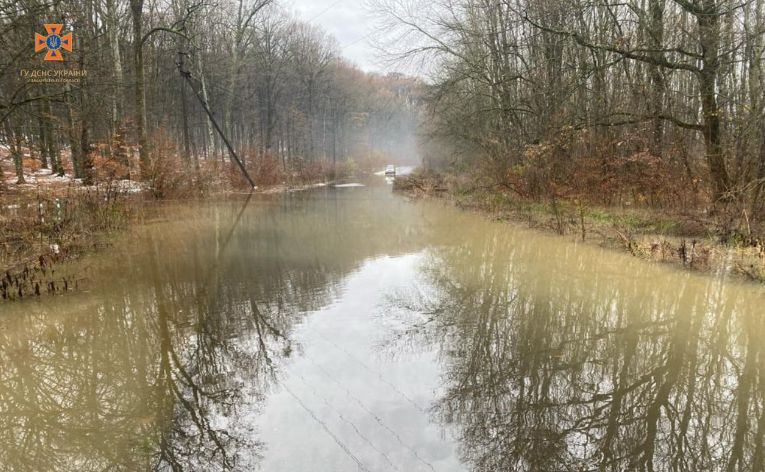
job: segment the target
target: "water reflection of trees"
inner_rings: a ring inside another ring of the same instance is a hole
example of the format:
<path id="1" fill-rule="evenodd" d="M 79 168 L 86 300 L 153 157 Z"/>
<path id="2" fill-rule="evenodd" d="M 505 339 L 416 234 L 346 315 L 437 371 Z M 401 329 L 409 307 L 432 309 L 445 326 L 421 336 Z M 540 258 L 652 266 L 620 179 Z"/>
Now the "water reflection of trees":
<path id="1" fill-rule="evenodd" d="M 763 434 L 765 430 L 765 353 L 762 348 L 761 291 L 712 279 L 680 274 L 600 251 L 573 247 L 551 240 L 530 240 L 527 235 L 480 230 L 473 231 L 465 244 L 432 251 L 423 271 L 433 290 L 404 301 L 403 305 L 420 313 L 407 328 L 407 339 L 438 344 L 445 367 L 445 392 L 436 405 L 437 416 L 445 423 L 454 423 L 461 437 L 463 458 L 477 471 L 652 470 L 763 470 Z"/>
<path id="2" fill-rule="evenodd" d="M 0 331 L 0 361 L 3 365 L 0 393 L 0 470 L 26 471 L 155 470 L 229 470 L 244 467 L 254 459 L 257 451 L 253 433 L 237 416 L 244 409 L 255 409 L 276 372 L 270 358 L 283 355 L 287 341 L 280 324 L 286 321 L 256 308 L 259 301 L 210 297 L 192 281 L 157 279 L 154 290 L 118 291 L 96 304 L 74 306 L 62 313 L 52 305 L 39 310 L 39 315 L 4 321 L 7 328 Z"/>
<path id="3" fill-rule="evenodd" d="M 168 221 L 159 221 L 140 232 L 133 246 L 118 250 L 93 271 L 102 275 L 93 282 L 92 293 L 3 307 L 0 331 L 0 471 L 201 470 L 251 470 L 261 448 L 252 419 L 293 349 L 292 330 L 306 312 L 325 306 L 336 294 L 343 277 L 369 257 L 385 252 L 406 251 L 421 243 L 410 222 L 417 216 L 389 206 L 379 212 L 374 201 L 358 200 L 351 204 L 333 197 L 313 200 L 288 199 L 252 204 L 242 212 L 240 204 L 200 206 L 192 212 L 178 208 Z"/>

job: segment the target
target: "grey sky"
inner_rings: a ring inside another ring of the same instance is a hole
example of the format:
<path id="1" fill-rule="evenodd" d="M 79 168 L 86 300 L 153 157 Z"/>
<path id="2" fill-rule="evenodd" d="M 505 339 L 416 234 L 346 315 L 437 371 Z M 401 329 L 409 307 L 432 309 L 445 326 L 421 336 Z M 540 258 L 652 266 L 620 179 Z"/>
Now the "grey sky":
<path id="1" fill-rule="evenodd" d="M 336 38 L 343 56 L 351 62 L 366 71 L 384 72 L 385 68 L 380 62 L 377 52 L 369 44 L 369 38 L 374 31 L 373 21 L 363 4 L 363 0 L 287 0 L 283 3 L 297 18 L 310 23 L 319 25 Z"/>

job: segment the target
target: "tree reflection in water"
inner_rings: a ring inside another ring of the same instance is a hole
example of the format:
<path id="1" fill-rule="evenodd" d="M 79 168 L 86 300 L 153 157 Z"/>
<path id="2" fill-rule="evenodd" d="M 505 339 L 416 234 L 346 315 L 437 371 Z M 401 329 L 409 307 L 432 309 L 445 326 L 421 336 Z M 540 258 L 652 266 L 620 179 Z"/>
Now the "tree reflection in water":
<path id="1" fill-rule="evenodd" d="M 95 261 L 92 292 L 2 306 L 0 333 L 0 471 L 205 470 L 253 470 L 269 439 L 253 428 L 264 399 L 283 374 L 293 352 L 302 350 L 292 339 L 306 313 L 325 307 L 338 296 L 343 279 L 367 259 L 383 253 L 392 257 L 427 249 L 419 294 L 398 298 L 384 315 L 396 341 L 387 344 L 393 356 L 408 348 L 439 350 L 444 384 L 433 409 L 436 419 L 459 432 L 464 463 L 475 471 L 763 470 L 763 434 L 765 430 L 765 359 L 761 288 L 671 271 L 612 253 L 490 223 L 444 208 L 409 205 L 389 197 L 382 202 L 366 193 L 343 199 L 330 192 L 302 200 L 298 197 L 262 201 L 240 213 L 240 203 L 163 209 L 173 218 L 156 220 L 139 230 L 135 242 Z M 405 325 L 390 320 L 397 312 Z"/>
<path id="2" fill-rule="evenodd" d="M 147 232 L 142 241 L 148 250 L 130 262 L 132 274 L 112 285 L 96 300 L 77 302 L 87 296 L 29 304 L 34 314 L 25 313 L 22 306 L 10 307 L 18 312 L 2 320 L 5 329 L 0 330 L 0 360 L 3 366 L 0 385 L 0 469 L 18 471 L 163 470 L 233 470 L 256 460 L 258 447 L 252 431 L 236 417 L 243 408 L 255 408 L 277 373 L 274 360 L 290 351 L 287 334 L 294 310 L 279 309 L 254 286 L 249 291 L 232 290 L 219 263 L 227 248 L 218 231 L 202 231 L 198 237 L 178 234 L 170 249 L 156 233 Z M 287 284 L 288 273 L 271 271 L 269 280 Z M 219 243 L 217 252 L 209 250 L 211 237 Z M 199 229 L 198 222 L 186 229 Z"/>
<path id="3" fill-rule="evenodd" d="M 429 289 L 393 298 L 392 308 L 403 309 L 402 318 L 410 320 L 389 348 L 401 349 L 401 343 L 438 345 L 444 371 L 444 392 L 433 409 L 442 423 L 456 425 L 461 439 L 463 460 L 476 471 L 582 471 L 664 470 L 683 471 L 721 470 L 736 471 L 763 470 L 763 434 L 765 430 L 765 353 L 763 349 L 762 291 L 758 288 L 672 271 L 599 250 L 500 229 L 488 231 L 484 227 L 465 231 L 464 243 L 431 250 L 422 271 Z"/>
<path id="4" fill-rule="evenodd" d="M 292 329 L 306 313 L 328 304 L 336 295 L 340 281 L 368 257 L 406 252 L 422 244 L 418 211 L 410 205 L 389 200 L 382 212 L 373 198 L 346 200 L 331 194 L 318 198 L 289 197 L 257 202 L 241 212 L 241 202 L 162 209 L 157 219 L 136 233 L 134 244 L 116 246 L 109 258 L 96 258 L 91 292 L 3 306 L 0 333 L 0 471 L 40 471 L 167 470 L 180 471 L 253 470 L 263 447 L 253 426 L 258 410 L 295 348 L 291 339 Z"/>

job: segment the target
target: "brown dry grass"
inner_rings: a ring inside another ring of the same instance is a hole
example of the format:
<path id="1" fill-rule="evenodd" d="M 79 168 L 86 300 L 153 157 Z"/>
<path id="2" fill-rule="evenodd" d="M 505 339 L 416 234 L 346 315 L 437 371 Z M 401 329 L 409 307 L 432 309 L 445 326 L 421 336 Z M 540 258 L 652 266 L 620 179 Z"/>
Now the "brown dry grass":
<path id="1" fill-rule="evenodd" d="M 54 293 L 71 289 L 84 277 L 81 273 L 68 274 L 56 269 L 61 263 L 73 260 L 95 249 L 107 246 L 111 234 L 125 226 L 129 220 L 131 212 L 126 198 L 102 191 L 85 191 L 76 188 L 67 194 L 52 193 L 38 194 L 33 197 L 26 193 L 17 193 L 0 197 L 0 281 L 0 299 L 16 299 L 43 293 Z"/>

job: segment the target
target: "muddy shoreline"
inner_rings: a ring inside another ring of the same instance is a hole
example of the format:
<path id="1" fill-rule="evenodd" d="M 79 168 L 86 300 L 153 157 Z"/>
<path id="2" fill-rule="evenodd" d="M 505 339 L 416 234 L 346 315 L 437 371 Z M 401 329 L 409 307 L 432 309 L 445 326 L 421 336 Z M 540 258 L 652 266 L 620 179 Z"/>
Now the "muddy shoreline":
<path id="1" fill-rule="evenodd" d="M 579 243 L 591 244 L 610 250 L 625 252 L 643 260 L 667 264 L 686 270 L 718 276 L 731 276 L 765 284 L 765 244 L 755 236 L 736 244 L 721 243 L 708 223 L 683 215 L 669 215 L 647 209 L 621 209 L 589 207 L 573 202 L 561 201 L 544 203 L 525 201 L 507 192 L 489 188 L 467 190 L 452 188 L 441 176 L 420 174 L 397 180 L 393 188 L 396 193 L 412 199 L 431 199 L 481 214 L 487 218 L 555 234 Z"/>

